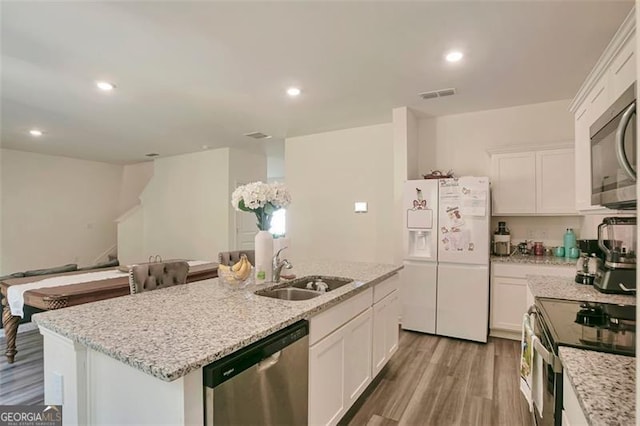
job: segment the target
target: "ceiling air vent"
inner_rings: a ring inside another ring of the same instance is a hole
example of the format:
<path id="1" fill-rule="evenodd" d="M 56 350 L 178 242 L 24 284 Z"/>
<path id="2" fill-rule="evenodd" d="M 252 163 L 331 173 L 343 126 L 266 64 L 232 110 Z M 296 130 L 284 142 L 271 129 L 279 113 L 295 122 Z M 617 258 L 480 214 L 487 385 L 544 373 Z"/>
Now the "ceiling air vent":
<path id="1" fill-rule="evenodd" d="M 145 155 L 145 156 L 149 157 L 153 158 L 151 157 L 156 157 L 160 155 L 157 153 L 148 153 L 146 154 Z"/>
<path id="2" fill-rule="evenodd" d="M 261 132 L 250 132 L 252 133 L 247 133 L 243 135 L 245 136 L 256 139 L 267 139 L 271 138 L 271 136 L 263 133 Z"/>
<path id="3" fill-rule="evenodd" d="M 419 96 L 423 99 L 431 99 L 441 97 L 454 95 L 456 93 L 456 89 L 454 88 L 449 88 L 445 89 L 442 89 L 428 92 L 420 93 Z"/>

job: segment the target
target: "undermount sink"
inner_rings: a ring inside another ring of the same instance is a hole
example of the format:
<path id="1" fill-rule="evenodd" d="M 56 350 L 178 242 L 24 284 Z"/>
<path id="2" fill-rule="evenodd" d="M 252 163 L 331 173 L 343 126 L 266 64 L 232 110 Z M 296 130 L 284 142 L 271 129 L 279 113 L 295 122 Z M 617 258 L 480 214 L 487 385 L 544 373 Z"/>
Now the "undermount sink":
<path id="1" fill-rule="evenodd" d="M 282 284 L 276 288 L 265 289 L 255 292 L 256 295 L 285 300 L 296 301 L 312 299 L 332 290 L 336 289 L 353 282 L 353 279 L 315 275 L 313 276 L 307 276 L 295 279 Z M 326 287 L 321 284 L 318 283 L 324 283 Z"/>
<path id="2" fill-rule="evenodd" d="M 295 301 L 306 300 L 314 298 L 319 296 L 324 293 L 317 291 L 298 288 L 288 287 L 283 288 L 269 289 L 263 290 L 256 292 L 257 295 L 269 297 L 278 299 Z"/>
<path id="3" fill-rule="evenodd" d="M 317 282 L 321 282 L 325 283 L 329 287 L 324 291 L 331 291 L 353 282 L 353 280 L 348 278 L 330 277 L 323 276 L 317 275 L 312 276 L 307 276 L 299 278 L 292 280 L 287 283 L 288 287 L 294 287 L 300 289 L 309 289 L 309 283 L 312 283 L 311 286 L 313 290 L 318 290 Z"/>

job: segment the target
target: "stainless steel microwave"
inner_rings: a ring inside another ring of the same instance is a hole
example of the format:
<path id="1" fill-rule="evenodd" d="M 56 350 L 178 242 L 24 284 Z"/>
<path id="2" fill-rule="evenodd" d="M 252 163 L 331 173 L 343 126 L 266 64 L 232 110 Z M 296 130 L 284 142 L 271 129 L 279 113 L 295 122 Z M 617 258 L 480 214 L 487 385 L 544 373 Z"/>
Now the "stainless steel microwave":
<path id="1" fill-rule="evenodd" d="M 637 143 L 636 120 L 636 86 L 634 82 L 615 102 L 590 128 L 591 148 L 591 205 L 599 205 L 614 209 L 636 209 L 636 155 Z"/>

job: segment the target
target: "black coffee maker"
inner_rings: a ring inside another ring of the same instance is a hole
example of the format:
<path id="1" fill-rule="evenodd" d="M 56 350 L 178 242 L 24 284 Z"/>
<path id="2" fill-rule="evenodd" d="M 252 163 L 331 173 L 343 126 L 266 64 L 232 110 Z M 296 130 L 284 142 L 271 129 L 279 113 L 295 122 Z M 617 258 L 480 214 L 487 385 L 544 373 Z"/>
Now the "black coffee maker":
<path id="1" fill-rule="evenodd" d="M 603 264 L 599 267 L 594 280 L 594 287 L 604 293 L 635 294 L 636 290 L 636 227 L 637 221 L 635 217 L 606 217 L 598 227 L 598 244 L 604 253 L 605 257 Z"/>

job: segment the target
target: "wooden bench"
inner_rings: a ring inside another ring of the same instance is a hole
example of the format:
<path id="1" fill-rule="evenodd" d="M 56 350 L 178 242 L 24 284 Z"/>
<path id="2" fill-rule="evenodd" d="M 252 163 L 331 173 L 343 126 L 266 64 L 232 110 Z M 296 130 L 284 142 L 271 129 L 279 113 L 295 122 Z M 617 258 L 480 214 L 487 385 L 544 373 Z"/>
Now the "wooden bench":
<path id="1" fill-rule="evenodd" d="M 45 288 L 28 290 L 24 294 L 24 305 L 43 310 L 52 310 L 123 296 L 130 294 L 128 275 L 116 278 Z M 2 319 L 6 340 L 6 350 L 5 354 L 9 363 L 13 363 L 17 352 L 16 345 L 16 338 L 20 316 L 12 316 L 7 300 L 7 291 L 9 287 L 43 280 L 51 277 L 68 276 L 117 269 L 111 268 L 109 269 L 89 270 L 29 277 L 7 279 L 0 282 L 0 291 L 2 295 Z M 218 263 L 213 262 L 191 267 L 187 278 L 187 282 L 199 281 L 217 277 L 217 271 Z"/>

